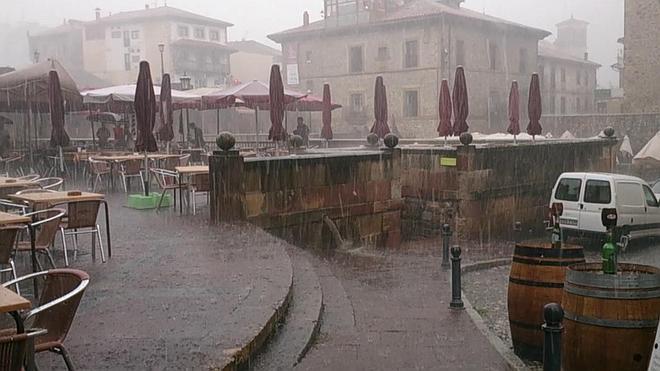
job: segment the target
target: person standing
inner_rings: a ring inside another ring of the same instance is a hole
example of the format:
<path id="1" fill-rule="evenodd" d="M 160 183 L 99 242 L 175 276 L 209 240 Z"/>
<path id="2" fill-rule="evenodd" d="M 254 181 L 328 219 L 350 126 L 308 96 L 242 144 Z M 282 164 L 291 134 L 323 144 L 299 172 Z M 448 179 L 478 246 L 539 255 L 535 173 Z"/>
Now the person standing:
<path id="1" fill-rule="evenodd" d="M 6 156 L 9 152 L 10 147 L 11 143 L 10 133 L 6 130 L 4 122 L 0 122 L 0 158 Z"/>
<path id="2" fill-rule="evenodd" d="M 303 117 L 298 117 L 297 120 L 297 126 L 295 130 L 294 129 L 293 134 L 302 137 L 303 141 L 303 145 L 308 148 L 309 142 L 309 134 L 310 130 L 308 126 L 304 123 L 304 121 Z"/>

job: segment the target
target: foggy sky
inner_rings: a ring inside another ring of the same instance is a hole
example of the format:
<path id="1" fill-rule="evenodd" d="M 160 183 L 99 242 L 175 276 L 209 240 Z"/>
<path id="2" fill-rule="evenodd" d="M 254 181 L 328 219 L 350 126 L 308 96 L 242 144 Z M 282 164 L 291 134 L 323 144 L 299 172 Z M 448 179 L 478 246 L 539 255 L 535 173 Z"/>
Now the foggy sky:
<path id="1" fill-rule="evenodd" d="M 599 72 L 599 85 L 607 87 L 612 83 L 616 85 L 617 74 L 613 72 L 609 66 L 615 62 L 619 46 L 615 41 L 623 35 L 623 0 L 467 0 L 464 6 L 475 10 L 556 33 L 555 24 L 572 16 L 591 22 L 589 44 L 591 59 L 603 65 Z M 324 0 L 167 0 L 168 5 L 227 21 L 236 24 L 229 31 L 230 40 L 253 39 L 276 46 L 266 38 L 267 34 L 301 25 L 303 11 L 308 10 L 313 21 L 320 18 Z M 5 0 L 0 18 L 0 23 L 16 24 L 23 22 L 34 22 L 47 26 L 54 26 L 60 24 L 66 19 L 92 20 L 94 16 L 94 8 L 99 7 L 104 15 L 121 11 L 142 9 L 145 4 L 144 0 L 29 0 L 10 1 Z M 2 62 L 4 57 L 0 54 L 0 65 L 7 64 Z M 30 59 L 26 54 L 25 63 Z M 163 0 L 159 0 L 159 5 L 163 5 Z M 155 5 L 153 0 L 147 2 Z"/>

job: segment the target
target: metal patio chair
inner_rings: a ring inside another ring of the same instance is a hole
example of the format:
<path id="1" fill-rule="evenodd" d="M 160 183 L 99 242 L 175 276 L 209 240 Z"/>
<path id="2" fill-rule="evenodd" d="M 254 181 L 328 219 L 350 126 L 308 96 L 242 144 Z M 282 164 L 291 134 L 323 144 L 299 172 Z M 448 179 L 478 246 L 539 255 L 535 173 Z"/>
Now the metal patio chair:
<path id="1" fill-rule="evenodd" d="M 60 226 L 63 247 L 65 260 L 65 265 L 69 266 L 68 255 L 68 251 L 66 237 L 70 236 L 73 237 L 74 251 L 74 260 L 77 259 L 78 245 L 78 241 L 77 236 L 87 234 L 92 234 L 92 247 L 91 251 L 93 260 L 95 260 L 96 248 L 96 241 L 98 241 L 102 262 L 106 262 L 100 230 L 97 220 L 100 207 L 102 201 L 95 200 L 93 201 L 78 201 L 68 203 L 68 210 L 66 214 L 66 219 Z"/>
<path id="2" fill-rule="evenodd" d="M 37 253 L 45 254 L 52 268 L 57 268 L 50 250 L 54 243 L 57 233 L 60 229 L 60 224 L 66 212 L 61 209 L 47 209 L 23 215 L 31 218 L 36 221 L 30 224 L 35 233 L 35 247 Z M 31 243 L 29 239 L 22 241 L 18 241 L 16 245 L 16 253 L 31 253 Z M 37 258 L 37 263 L 40 270 L 44 270 L 41 264 Z"/>
<path id="3" fill-rule="evenodd" d="M 39 272 L 27 275 L 6 283 L 2 286 L 16 285 L 25 280 L 31 280 L 44 277 L 45 281 L 38 303 L 37 307 L 21 314 L 27 327 L 45 329 L 49 333 L 35 338 L 34 345 L 36 353 L 47 351 L 62 355 L 68 370 L 73 370 L 74 366 L 64 345 L 65 340 L 73 321 L 84 292 L 89 283 L 89 275 L 83 271 L 72 269 L 54 269 L 47 271 Z"/>
<path id="4" fill-rule="evenodd" d="M 14 330 L 0 332 L 0 370 L 7 371 L 22 371 L 28 351 L 30 342 L 34 340 L 37 336 L 45 335 L 48 331 L 44 329 L 33 329 L 23 333 L 16 334 Z"/>
<path id="5" fill-rule="evenodd" d="M 16 178 L 20 181 L 25 181 L 29 182 L 31 181 L 35 181 L 42 177 L 38 174 L 30 174 L 28 175 L 22 176 L 18 178 Z"/>
<path id="6" fill-rule="evenodd" d="M 29 206 L 25 204 L 19 204 L 9 200 L 4 199 L 0 199 L 0 211 L 6 212 L 9 213 L 22 215 L 26 213 Z"/>
<path id="7" fill-rule="evenodd" d="M 42 189 L 57 190 L 55 191 L 60 190 L 61 187 L 64 182 L 64 178 L 54 177 L 50 177 L 46 178 L 41 178 L 36 180 L 36 183 L 40 185 Z"/>
<path id="8" fill-rule="evenodd" d="M 196 195 L 203 192 L 207 197 L 207 204 L 210 193 L 210 179 L 209 174 L 197 174 L 190 177 L 190 182 L 188 185 L 188 189 L 190 193 L 190 202 L 192 205 L 193 211 L 193 215 L 196 215 Z"/>
<path id="9" fill-rule="evenodd" d="M 20 232 L 24 230 L 25 226 L 12 225 L 8 226 L 0 227 L 0 271 L 1 272 L 3 279 L 6 273 L 11 273 L 12 280 L 17 278 L 15 266 L 13 258 L 14 256 L 14 251 Z M 20 295 L 20 291 L 17 285 L 16 290 Z"/>
<path id="10" fill-rule="evenodd" d="M 176 206 L 176 193 L 179 189 L 180 186 L 183 190 L 185 186 L 178 183 L 179 177 L 178 173 L 165 169 L 150 169 L 151 173 L 153 174 L 156 179 L 161 190 L 161 196 L 157 208 L 158 211 L 160 209 L 165 195 L 168 191 L 172 191 L 173 195 L 174 202 L 174 206 Z"/>
<path id="11" fill-rule="evenodd" d="M 139 178 L 142 188 L 143 192 L 145 191 L 144 178 L 142 174 L 142 168 L 143 160 L 128 160 L 120 163 L 119 173 L 122 178 L 125 193 L 128 193 L 127 184 L 127 179 L 134 178 Z"/>
<path id="12" fill-rule="evenodd" d="M 96 160 L 90 157 L 88 160 L 89 164 L 90 173 L 92 177 L 92 191 L 95 192 L 96 188 L 97 182 L 102 181 L 104 176 L 109 182 L 109 178 L 112 176 L 111 171 L 111 167 L 108 162 Z"/>

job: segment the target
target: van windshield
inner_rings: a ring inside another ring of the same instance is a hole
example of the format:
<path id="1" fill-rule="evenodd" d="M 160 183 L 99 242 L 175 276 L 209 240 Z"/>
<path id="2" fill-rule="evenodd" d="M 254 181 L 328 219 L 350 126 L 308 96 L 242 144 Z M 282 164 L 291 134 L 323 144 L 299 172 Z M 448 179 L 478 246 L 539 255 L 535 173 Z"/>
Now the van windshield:
<path id="1" fill-rule="evenodd" d="M 584 203 L 603 204 L 609 204 L 611 201 L 611 189 L 609 181 L 595 180 L 587 180 L 584 199 Z"/>
<path id="2" fill-rule="evenodd" d="M 582 181 L 581 179 L 565 178 L 560 180 L 559 184 L 555 193 L 555 197 L 557 200 L 573 202 L 578 202 L 580 194 Z"/>

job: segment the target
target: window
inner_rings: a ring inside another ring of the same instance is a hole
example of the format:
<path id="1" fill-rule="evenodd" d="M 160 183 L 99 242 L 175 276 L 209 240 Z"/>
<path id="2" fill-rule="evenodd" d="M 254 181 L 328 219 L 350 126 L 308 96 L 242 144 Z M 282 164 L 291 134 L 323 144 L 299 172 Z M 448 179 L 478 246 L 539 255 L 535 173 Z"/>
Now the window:
<path id="1" fill-rule="evenodd" d="M 306 51 L 305 60 L 305 61 L 307 64 L 311 64 L 312 62 L 312 51 Z"/>
<path id="2" fill-rule="evenodd" d="M 609 181 L 593 180 L 588 180 L 586 184 L 584 199 L 584 203 L 601 204 L 609 204 L 611 201 L 611 189 Z"/>
<path id="3" fill-rule="evenodd" d="M 388 48 L 383 46 L 378 48 L 377 60 L 382 61 L 389 60 L 389 50 Z"/>
<path id="4" fill-rule="evenodd" d="M 576 77 L 577 85 L 580 86 L 582 82 L 582 75 L 581 71 L 577 71 Z"/>
<path id="5" fill-rule="evenodd" d="M 588 72 L 585 72 L 585 86 L 587 86 L 588 88 L 589 84 L 589 76 Z"/>
<path id="6" fill-rule="evenodd" d="M 118 39 L 122 37 L 122 32 L 120 31 L 112 31 L 111 34 L 111 38 L 114 39 Z"/>
<path id="7" fill-rule="evenodd" d="M 130 54 L 126 53 L 125 55 L 124 53 L 124 67 L 126 71 L 130 71 L 131 69 L 131 63 Z"/>
<path id="8" fill-rule="evenodd" d="M 465 67 L 465 61 L 466 63 L 465 56 L 465 45 L 463 40 L 456 40 L 456 64 Z"/>
<path id="9" fill-rule="evenodd" d="M 565 178 L 560 180 L 559 184 L 555 193 L 555 198 L 561 201 L 578 202 L 579 200 L 581 189 L 582 180 L 578 179 L 569 178 Z"/>
<path id="10" fill-rule="evenodd" d="M 350 109 L 352 113 L 360 113 L 364 112 L 364 99 L 363 94 L 358 93 L 356 94 L 351 94 L 350 99 Z"/>
<path id="11" fill-rule="evenodd" d="M 556 115 L 556 101 L 555 97 L 550 97 L 550 113 L 554 115 L 555 113 Z"/>
<path id="12" fill-rule="evenodd" d="M 647 206 L 652 207 L 659 207 L 659 206 L 658 202 L 653 192 L 648 186 L 644 185 L 643 184 L 643 188 L 645 196 Z"/>
<path id="13" fill-rule="evenodd" d="M 133 55 L 132 58 L 132 62 L 134 63 L 138 63 L 140 60 L 140 56 L 138 55 Z"/>
<path id="14" fill-rule="evenodd" d="M 551 88 L 554 89 L 556 88 L 556 69 L 557 68 L 553 67 L 551 69 L 551 74 L 550 78 L 551 82 Z"/>
<path id="15" fill-rule="evenodd" d="M 562 114 L 566 114 L 566 99 L 565 97 L 561 97 L 560 102 L 560 113 Z"/>
<path id="16" fill-rule="evenodd" d="M 617 199 L 617 203 L 623 206 L 643 206 L 644 202 L 639 191 L 640 187 L 639 183 L 621 182 L 616 182 Z"/>
<path id="17" fill-rule="evenodd" d="M 578 96 L 576 99 L 576 112 L 579 113 L 581 112 L 581 100 Z"/>
<path id="18" fill-rule="evenodd" d="M 194 29 L 194 37 L 200 39 L 205 39 L 205 29 L 200 27 L 198 27 Z"/>
<path id="19" fill-rule="evenodd" d="M 519 62 L 519 72 L 522 73 L 527 73 L 527 67 L 528 53 L 527 49 L 522 48 L 524 49 L 520 49 Z"/>
<path id="20" fill-rule="evenodd" d="M 131 38 L 134 39 L 139 39 L 140 32 L 135 30 L 131 32 Z"/>
<path id="21" fill-rule="evenodd" d="M 123 43 L 124 47 L 130 47 L 130 42 L 131 44 L 130 37 L 130 32 L 128 31 L 124 31 L 123 34 Z"/>
<path id="22" fill-rule="evenodd" d="M 565 68 L 561 68 L 561 82 L 563 85 L 566 81 L 566 72 Z"/>
<path id="23" fill-rule="evenodd" d="M 189 37 L 189 27 L 187 26 L 178 26 L 177 33 L 179 37 Z"/>
<path id="24" fill-rule="evenodd" d="M 210 40 L 215 41 L 219 41 L 220 39 L 220 35 L 218 30 L 212 30 L 208 32 L 210 33 L 209 34 Z"/>
<path id="25" fill-rule="evenodd" d="M 349 51 L 349 69 L 350 73 L 358 73 L 363 72 L 364 65 L 363 64 L 363 49 L 360 45 L 355 47 L 351 47 Z"/>
<path id="26" fill-rule="evenodd" d="M 418 91 L 414 90 L 409 91 L 405 91 L 404 94 L 404 113 L 403 111 L 405 117 L 418 117 Z"/>
<path id="27" fill-rule="evenodd" d="M 405 55 L 404 64 L 404 68 L 413 68 L 418 67 L 418 56 L 419 51 L 418 48 L 418 40 L 405 41 L 405 49 L 404 53 Z"/>
<path id="28" fill-rule="evenodd" d="M 494 71 L 495 70 L 497 70 L 498 66 L 498 57 L 497 59 L 498 53 L 498 48 L 497 44 L 491 41 L 489 41 L 489 53 L 490 69 Z"/>

